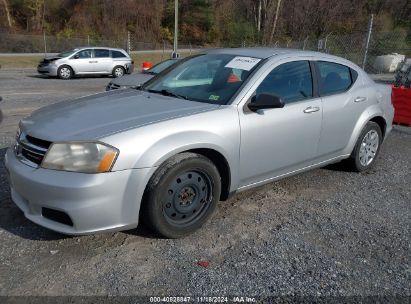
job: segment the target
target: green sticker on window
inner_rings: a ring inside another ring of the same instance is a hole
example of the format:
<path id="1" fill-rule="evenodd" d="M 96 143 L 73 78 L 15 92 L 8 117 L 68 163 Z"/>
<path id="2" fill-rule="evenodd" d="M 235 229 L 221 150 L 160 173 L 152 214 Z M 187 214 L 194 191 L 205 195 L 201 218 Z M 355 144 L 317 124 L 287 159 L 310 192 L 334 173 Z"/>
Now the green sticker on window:
<path id="1" fill-rule="evenodd" d="M 210 95 L 209 98 L 209 100 L 218 101 L 220 97 L 221 96 L 214 95 Z"/>

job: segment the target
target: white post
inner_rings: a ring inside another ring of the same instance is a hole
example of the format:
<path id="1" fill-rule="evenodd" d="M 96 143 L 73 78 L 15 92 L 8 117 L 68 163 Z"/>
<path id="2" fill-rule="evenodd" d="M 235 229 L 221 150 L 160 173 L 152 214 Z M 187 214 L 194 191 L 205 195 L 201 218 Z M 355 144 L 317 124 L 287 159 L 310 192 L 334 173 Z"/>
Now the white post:
<path id="1" fill-rule="evenodd" d="M 366 44 L 364 55 L 363 59 L 362 68 L 365 69 L 366 61 L 367 61 L 367 57 L 369 49 L 369 44 L 370 42 L 373 25 L 373 20 L 374 16 L 372 13 L 371 16 L 368 29 Z"/>
<path id="2" fill-rule="evenodd" d="M 44 47 L 44 54 L 46 58 L 47 56 L 47 48 L 46 39 L 46 35 L 44 31 L 43 33 Z"/>

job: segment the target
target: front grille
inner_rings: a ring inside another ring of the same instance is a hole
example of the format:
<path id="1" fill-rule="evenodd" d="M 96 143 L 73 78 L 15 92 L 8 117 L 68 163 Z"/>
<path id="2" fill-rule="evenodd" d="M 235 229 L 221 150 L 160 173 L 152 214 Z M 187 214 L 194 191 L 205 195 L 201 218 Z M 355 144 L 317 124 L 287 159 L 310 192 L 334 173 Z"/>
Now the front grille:
<path id="1" fill-rule="evenodd" d="M 29 165 L 34 167 L 38 167 L 41 163 L 47 151 L 51 144 L 50 142 L 27 135 L 28 134 L 21 133 L 18 139 L 15 147 L 15 151 L 18 158 L 23 162 Z"/>

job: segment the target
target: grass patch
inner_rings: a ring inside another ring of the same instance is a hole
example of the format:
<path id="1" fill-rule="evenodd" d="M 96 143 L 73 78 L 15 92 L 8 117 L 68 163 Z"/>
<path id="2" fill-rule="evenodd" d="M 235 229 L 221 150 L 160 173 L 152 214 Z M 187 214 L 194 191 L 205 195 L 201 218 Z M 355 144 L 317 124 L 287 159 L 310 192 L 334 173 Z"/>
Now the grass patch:
<path id="1" fill-rule="evenodd" d="M 27 68 L 36 69 L 39 62 L 45 55 L 36 55 L 2 56 L 0 54 L 0 69 L 25 69 Z M 159 62 L 171 58 L 171 52 L 150 52 L 148 53 L 142 53 L 132 54 L 131 57 L 133 58 L 135 65 L 135 71 L 141 70 L 143 61 L 149 61 L 155 64 Z M 188 52 L 182 52 L 180 57 L 185 57 L 191 54 Z"/>
<path id="2" fill-rule="evenodd" d="M 30 55 L 26 56 L 0 56 L 0 68 L 3 69 L 13 69 L 32 68 L 36 68 L 39 62 L 44 56 L 42 55 Z"/>

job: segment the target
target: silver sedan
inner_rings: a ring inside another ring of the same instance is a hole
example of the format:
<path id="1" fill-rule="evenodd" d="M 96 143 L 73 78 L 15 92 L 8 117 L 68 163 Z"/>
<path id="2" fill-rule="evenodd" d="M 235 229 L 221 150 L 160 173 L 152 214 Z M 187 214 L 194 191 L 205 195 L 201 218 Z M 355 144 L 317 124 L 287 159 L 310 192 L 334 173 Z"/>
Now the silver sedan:
<path id="1" fill-rule="evenodd" d="M 116 90 L 49 106 L 34 112 L 21 121 L 15 145 L 7 151 L 5 161 L 9 174 L 12 199 L 28 219 L 40 225 L 65 234 L 84 234 L 135 228 L 141 219 L 160 235 L 172 238 L 182 237 L 201 227 L 212 214 L 218 202 L 226 200 L 235 193 L 328 164 L 342 161 L 354 171 L 364 171 L 374 165 L 382 144 L 392 128 L 393 112 L 390 87 L 374 83 L 361 68 L 347 60 L 326 54 L 284 49 L 220 49 L 207 51 L 185 59 L 173 68 L 152 79 L 137 89 Z"/>

